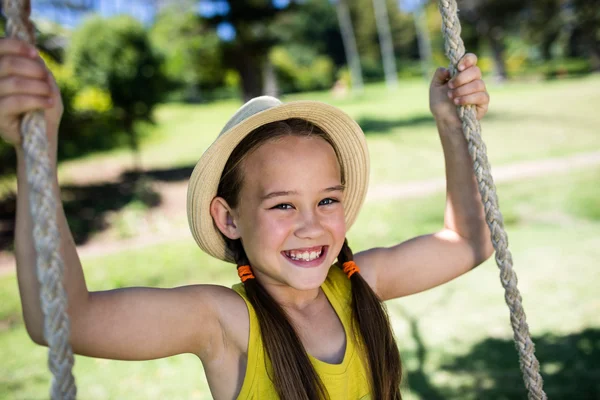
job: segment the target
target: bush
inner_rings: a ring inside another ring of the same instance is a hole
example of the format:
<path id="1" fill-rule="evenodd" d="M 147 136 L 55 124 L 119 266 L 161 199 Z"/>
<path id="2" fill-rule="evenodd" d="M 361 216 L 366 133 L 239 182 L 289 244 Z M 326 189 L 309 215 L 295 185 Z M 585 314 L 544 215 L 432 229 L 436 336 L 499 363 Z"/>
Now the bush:
<path id="1" fill-rule="evenodd" d="M 60 90 L 64 106 L 64 111 L 59 130 L 58 161 L 79 157 L 93 151 L 106 150 L 127 144 L 127 137 L 124 132 L 119 126 L 114 114 L 109 92 L 93 87 L 82 87 L 74 75 L 71 67 L 58 63 L 45 54 L 40 54 L 53 74 Z M 13 173 L 16 165 L 15 153 L 13 147 L 0 140 L 0 176 Z"/>
<path id="2" fill-rule="evenodd" d="M 547 79 L 581 76 L 590 73 L 592 70 L 591 62 L 587 59 L 558 59 L 542 64 L 539 68 L 539 70 L 543 76 Z"/>
<path id="3" fill-rule="evenodd" d="M 334 65 L 329 57 L 317 54 L 314 50 L 306 46 L 300 45 L 292 45 L 287 47 L 280 46 L 273 48 L 269 56 L 275 70 L 280 88 L 281 92 L 290 92 L 329 89 L 333 85 L 335 76 Z"/>
<path id="4" fill-rule="evenodd" d="M 52 72 L 60 89 L 64 106 L 64 111 L 59 131 L 58 160 L 64 160 L 79 157 L 93 151 L 105 150 L 124 145 L 126 141 L 126 135 L 119 127 L 110 102 L 110 94 L 106 91 L 96 88 L 83 86 L 74 74 L 73 69 L 70 65 L 60 64 L 42 54 L 47 66 Z"/>
<path id="5" fill-rule="evenodd" d="M 178 6 L 168 7 L 159 14 L 150 30 L 149 36 L 152 46 L 164 60 L 162 71 L 169 81 L 169 100 L 197 101 L 206 99 L 209 92 L 222 87 L 225 76 L 225 70 L 222 63 L 222 56 L 221 41 L 214 30 L 208 28 L 198 16 L 193 13 L 187 12 L 182 13 Z"/>
<path id="6" fill-rule="evenodd" d="M 129 129 L 135 119 L 150 119 L 154 107 L 163 97 L 166 84 L 161 68 L 160 61 L 151 48 L 146 32 L 141 24 L 132 18 L 125 15 L 106 19 L 94 17 L 86 21 L 74 32 L 67 58 L 76 75 L 83 85 L 99 88 L 110 93 L 112 102 L 124 124 L 124 128 Z"/>

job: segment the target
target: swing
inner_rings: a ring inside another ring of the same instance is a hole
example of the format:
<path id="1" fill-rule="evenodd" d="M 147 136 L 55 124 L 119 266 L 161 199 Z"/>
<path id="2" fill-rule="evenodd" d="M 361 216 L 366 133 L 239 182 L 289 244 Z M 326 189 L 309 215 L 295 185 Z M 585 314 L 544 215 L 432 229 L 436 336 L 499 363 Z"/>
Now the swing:
<path id="1" fill-rule="evenodd" d="M 42 110 L 25 114 L 21 126 L 26 164 L 27 179 L 31 185 L 30 206 L 34 224 L 33 233 L 37 257 L 36 267 L 40 288 L 41 303 L 44 314 L 44 333 L 49 349 L 49 367 L 53 375 L 51 399 L 75 399 L 76 387 L 72 371 L 74 359 L 69 343 L 70 327 L 67 312 L 67 297 L 63 285 L 63 264 L 59 252 L 59 234 L 55 217 L 56 201 L 53 197 L 44 116 Z M 473 106 L 459 106 L 458 110 L 471 157 L 495 251 L 495 258 L 500 271 L 500 279 L 505 291 L 505 299 L 509 308 L 515 343 L 519 354 L 520 365 L 529 399 L 541 400 L 547 398 L 543 390 L 543 384 L 523 308 L 521 295 L 517 288 L 517 278 L 512 265 L 512 256 L 508 248 L 508 238 L 503 226 L 503 219 L 498 207 L 498 200 L 486 152 L 486 147 L 481 137 L 481 129 Z M 441 13 L 446 55 L 450 61 L 450 71 L 453 77 L 457 72 L 456 66 L 465 53 L 464 44 L 460 36 L 461 28 L 458 17 L 456 0 L 439 0 L 438 4 Z M 7 36 L 23 40 L 31 44 L 35 44 L 35 31 L 29 19 L 31 8 L 30 0 L 4 0 L 4 10 L 7 17 Z"/>

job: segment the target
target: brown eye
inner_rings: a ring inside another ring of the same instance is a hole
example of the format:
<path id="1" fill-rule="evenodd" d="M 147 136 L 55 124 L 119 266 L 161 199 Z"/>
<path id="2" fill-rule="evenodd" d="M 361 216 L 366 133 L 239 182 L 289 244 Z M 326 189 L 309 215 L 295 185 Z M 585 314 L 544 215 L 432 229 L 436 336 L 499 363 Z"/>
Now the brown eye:
<path id="1" fill-rule="evenodd" d="M 271 208 L 271 209 L 284 210 L 288 210 L 293 209 L 293 206 L 291 204 L 283 203 L 281 204 L 279 204 Z"/>
<path id="2" fill-rule="evenodd" d="M 319 203 L 319 205 L 331 205 L 339 202 L 338 200 L 330 198 L 328 198 L 321 200 Z"/>

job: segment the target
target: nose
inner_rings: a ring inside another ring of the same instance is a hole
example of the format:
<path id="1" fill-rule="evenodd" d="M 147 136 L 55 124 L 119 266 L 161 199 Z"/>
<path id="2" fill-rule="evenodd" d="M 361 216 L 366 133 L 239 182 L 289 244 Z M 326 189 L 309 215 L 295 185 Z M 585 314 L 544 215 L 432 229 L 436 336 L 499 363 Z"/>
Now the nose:
<path id="1" fill-rule="evenodd" d="M 313 211 L 305 211 L 300 215 L 299 220 L 298 226 L 295 232 L 296 236 L 302 239 L 313 239 L 318 238 L 324 233 L 324 229 L 318 215 Z"/>

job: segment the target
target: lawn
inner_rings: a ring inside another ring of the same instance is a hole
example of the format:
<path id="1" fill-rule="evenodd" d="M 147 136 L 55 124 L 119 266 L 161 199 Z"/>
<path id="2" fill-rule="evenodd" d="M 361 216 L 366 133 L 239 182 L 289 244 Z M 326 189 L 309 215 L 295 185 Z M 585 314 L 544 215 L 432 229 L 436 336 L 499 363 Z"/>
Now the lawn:
<path id="1" fill-rule="evenodd" d="M 598 399 L 600 394 L 600 300 L 598 296 L 600 241 L 600 167 L 500 186 L 499 191 L 529 324 L 536 343 L 549 399 Z M 455 281 L 430 291 L 388 303 L 405 367 L 405 394 L 407 399 L 521 399 L 525 396 L 497 270 L 491 261 Z M 75 370 L 81 399 L 125 398 L 130 399 L 210 399 L 200 362 L 191 355 L 146 362 L 120 362 L 77 357 Z M 170 286 L 196 282 L 212 282 L 230 285 L 237 281 L 233 267 L 211 259 L 197 249 L 191 240 L 83 260 L 90 290 L 137 285 Z M 28 399 L 47 398 L 49 376 L 46 369 L 45 350 L 34 346 L 29 340 L 21 322 L 15 277 L 8 276 L 0 280 L 0 399 Z M 428 198 L 367 204 L 349 235 L 354 250 L 391 244 L 441 228 L 444 199 L 440 194 Z"/>
<path id="2" fill-rule="evenodd" d="M 492 99 L 489 113 L 483 121 L 483 136 L 488 145 L 491 165 L 500 165 L 518 161 L 562 156 L 579 152 L 600 149 L 600 135 L 596 134 L 600 119 L 597 110 L 600 103 L 600 75 L 581 79 L 545 82 L 488 84 Z M 342 99 L 335 98 L 328 92 L 323 92 L 286 96 L 284 100 L 319 100 L 339 106 L 359 122 L 367 136 L 373 161 L 371 175 L 372 184 L 393 183 L 443 176 L 443 162 L 434 122 L 428 109 L 428 84 L 421 80 L 402 82 L 397 92 L 390 92 L 381 84 L 368 85 L 363 94 Z M 145 169 L 160 169 L 192 166 L 213 140 L 240 104 L 236 101 L 225 101 L 206 105 L 169 104 L 161 106 L 156 110 L 156 126 L 139 126 L 143 134 L 142 157 Z M 129 167 L 132 159 L 125 148 L 108 154 L 100 154 L 62 164 L 60 171 L 64 180 L 77 175 L 78 171 L 87 165 L 94 167 L 120 164 Z"/>

